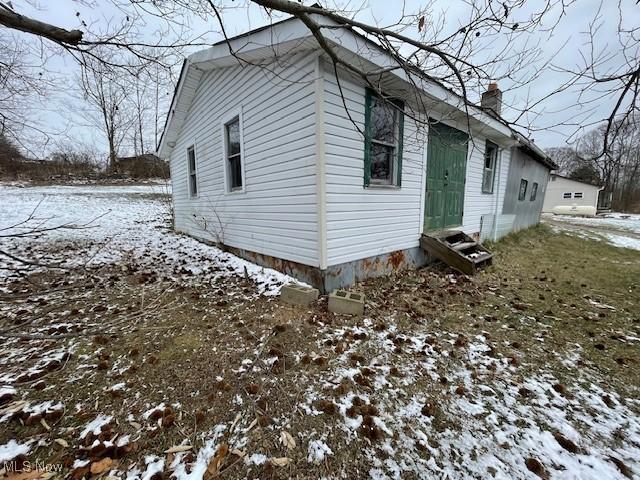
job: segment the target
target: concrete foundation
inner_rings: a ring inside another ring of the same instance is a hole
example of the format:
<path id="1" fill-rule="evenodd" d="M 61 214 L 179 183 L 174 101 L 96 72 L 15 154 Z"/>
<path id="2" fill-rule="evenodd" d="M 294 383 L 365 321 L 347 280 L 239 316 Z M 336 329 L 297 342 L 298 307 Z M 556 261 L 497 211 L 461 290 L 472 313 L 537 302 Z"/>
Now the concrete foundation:
<path id="1" fill-rule="evenodd" d="M 328 308 L 329 311 L 334 313 L 341 314 L 357 315 L 361 316 L 364 315 L 364 302 L 365 298 L 363 294 L 351 292 L 344 290 L 336 290 L 329 295 Z"/>
<path id="2" fill-rule="evenodd" d="M 306 287 L 293 283 L 282 286 L 280 296 L 280 300 L 286 303 L 295 305 L 308 306 L 319 298 L 319 290 L 314 288 Z"/>
<path id="3" fill-rule="evenodd" d="M 338 289 L 350 286 L 357 282 L 373 277 L 388 275 L 395 271 L 418 268 L 432 262 L 418 244 L 413 248 L 400 250 L 361 259 L 337 265 L 330 266 L 323 270 L 319 268 L 242 249 L 227 246 L 226 250 L 240 257 L 262 266 L 276 270 L 291 276 L 299 281 L 310 285 L 319 290 L 319 293 L 323 295 Z M 197 239 L 208 244 L 214 243 L 198 236 Z"/>

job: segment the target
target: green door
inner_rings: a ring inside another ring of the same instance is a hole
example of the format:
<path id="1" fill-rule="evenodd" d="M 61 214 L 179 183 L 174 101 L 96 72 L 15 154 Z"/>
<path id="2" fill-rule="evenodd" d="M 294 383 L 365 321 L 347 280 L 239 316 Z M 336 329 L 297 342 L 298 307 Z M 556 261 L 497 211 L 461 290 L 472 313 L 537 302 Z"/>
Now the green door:
<path id="1" fill-rule="evenodd" d="M 430 122 L 429 127 L 427 154 L 427 177 L 426 186 L 424 230 L 438 230 L 462 225 L 468 137 L 466 133 L 441 123 Z"/>

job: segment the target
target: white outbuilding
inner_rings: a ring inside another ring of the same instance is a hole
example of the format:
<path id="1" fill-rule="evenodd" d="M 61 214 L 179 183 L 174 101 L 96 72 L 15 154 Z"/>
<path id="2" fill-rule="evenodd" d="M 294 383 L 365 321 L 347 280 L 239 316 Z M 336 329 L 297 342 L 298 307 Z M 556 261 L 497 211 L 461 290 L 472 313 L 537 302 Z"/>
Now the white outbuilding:
<path id="1" fill-rule="evenodd" d="M 176 229 L 205 241 L 214 242 L 251 261 L 280 270 L 327 291 L 372 275 L 423 265 L 427 260 L 419 245 L 422 234 L 455 229 L 479 241 L 538 223 L 549 172 L 555 165 L 537 146 L 510 128 L 500 117 L 501 94 L 494 83 L 485 94 L 481 106 L 465 106 L 462 98 L 425 75 L 409 78 L 393 59 L 377 45 L 347 28 L 322 29 L 332 50 L 345 60 L 381 73 L 374 80 L 379 89 L 369 89 L 363 80 L 334 65 L 305 25 L 299 19 L 288 19 L 225 41 L 190 56 L 184 63 L 158 150 L 159 157 L 170 161 Z"/>
<path id="2" fill-rule="evenodd" d="M 548 183 L 543 206 L 543 212 L 548 213 L 578 215 L 595 216 L 600 206 L 603 205 L 605 199 L 601 198 L 603 194 L 603 187 L 579 181 L 557 174 L 551 174 Z"/>

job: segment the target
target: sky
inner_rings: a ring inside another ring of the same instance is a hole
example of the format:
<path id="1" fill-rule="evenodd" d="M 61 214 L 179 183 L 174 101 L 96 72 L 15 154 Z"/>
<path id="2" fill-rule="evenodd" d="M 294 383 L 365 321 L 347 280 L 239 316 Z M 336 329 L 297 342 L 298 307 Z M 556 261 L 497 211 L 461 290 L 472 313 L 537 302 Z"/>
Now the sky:
<path id="1" fill-rule="evenodd" d="M 589 53 L 588 30 L 595 17 L 597 54 L 604 56 L 603 66 L 610 69 L 620 64 L 621 49 L 617 41 L 617 29 L 620 18 L 618 2 L 613 0 L 582 0 L 567 7 L 566 15 L 560 15 L 560 8 L 549 13 L 541 29 L 513 41 L 504 34 L 479 43 L 478 58 L 489 58 L 498 51 L 515 51 L 526 43 L 539 49 L 538 57 L 532 58 L 516 72 L 505 72 L 507 64 L 501 73 L 514 73 L 520 76 L 536 76 L 528 85 L 517 88 L 508 80 L 501 81 L 500 87 L 504 92 L 504 117 L 512 121 L 520 107 L 546 97 L 569 77 L 559 69 L 578 68 L 585 53 Z M 583 130 L 591 128 L 593 123 L 607 116 L 616 98 L 596 92 L 580 96 L 577 87 L 549 97 L 535 106 L 535 111 L 521 119 L 520 123 L 533 127 L 528 133 L 540 147 L 564 146 Z M 55 55 L 48 59 L 47 66 L 60 80 L 63 86 L 50 93 L 39 109 L 39 115 L 45 127 L 53 131 L 64 131 L 69 141 L 95 146 L 100 152 L 107 149 L 102 134 L 76 114 L 85 106 L 73 83 L 79 67 L 68 55 Z M 77 28 L 82 20 L 92 26 L 103 26 L 120 18 L 124 14 L 114 6 L 111 0 L 13 0 L 16 11 L 68 29 Z M 456 31 L 470 12 L 465 0 L 406 0 L 403 11 L 413 13 L 428 6 L 430 14 L 426 19 L 427 24 L 444 18 L 444 31 Z M 326 6 L 343 5 L 356 13 L 359 20 L 385 26 L 396 22 L 402 11 L 401 0 L 368 0 L 356 2 L 347 0 L 320 0 Z M 247 8 L 247 0 L 215 0 L 219 4 L 231 7 L 223 11 L 225 27 L 230 36 L 270 23 L 269 17 L 254 5 Z M 213 17 L 206 19 L 191 16 L 184 19 L 191 34 L 202 34 L 205 43 L 215 43 L 223 38 Z M 620 0 L 623 24 L 632 27 L 640 25 L 640 9 L 635 0 Z M 511 14 L 511 18 L 523 21 L 544 2 L 536 0 L 528 0 L 523 8 Z M 157 26 L 152 18 L 141 28 L 146 35 L 153 36 Z M 167 104 L 173 91 L 169 87 L 164 93 Z M 418 36 L 417 28 L 408 28 L 407 34 Z M 546 29 L 557 21 L 553 32 Z M 591 102 L 585 106 L 585 99 Z"/>

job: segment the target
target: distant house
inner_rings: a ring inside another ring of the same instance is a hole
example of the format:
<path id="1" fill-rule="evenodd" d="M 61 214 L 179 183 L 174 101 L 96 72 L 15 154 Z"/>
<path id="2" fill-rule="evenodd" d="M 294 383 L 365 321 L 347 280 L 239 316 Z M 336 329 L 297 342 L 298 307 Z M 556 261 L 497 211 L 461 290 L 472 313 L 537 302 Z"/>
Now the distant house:
<path id="1" fill-rule="evenodd" d="M 169 170 L 167 162 L 163 160 L 154 154 L 141 154 L 141 155 L 125 157 L 118 157 L 116 161 L 116 169 L 117 173 L 134 178 L 167 178 L 169 174 Z"/>
<path id="2" fill-rule="evenodd" d="M 558 174 L 551 174 L 549 180 L 543 206 L 543 212 L 550 213 L 565 214 L 588 215 L 595 215 L 598 210 L 602 210 L 610 208 L 610 197 L 605 194 L 602 187 L 572 179 Z"/>
<path id="3" fill-rule="evenodd" d="M 478 239 L 497 238 L 511 231 L 538 223 L 549 172 L 555 165 L 539 148 L 500 120 L 501 94 L 494 83 L 484 95 L 482 106 L 465 108 L 460 97 L 426 76 L 410 81 L 402 70 L 384 69 L 379 78 L 384 95 L 394 100 L 384 102 L 359 79 L 341 70 L 337 79 L 330 62 L 301 20 L 289 19 L 229 40 L 234 54 L 225 41 L 190 56 L 184 63 L 157 153 L 170 161 L 176 229 L 203 240 L 221 243 L 238 255 L 285 272 L 328 291 L 366 277 L 426 263 L 420 244 L 421 234 L 456 228 Z M 327 28 L 323 31 L 338 54 L 361 65 L 393 66 L 395 61 L 372 42 L 352 31 Z"/>

